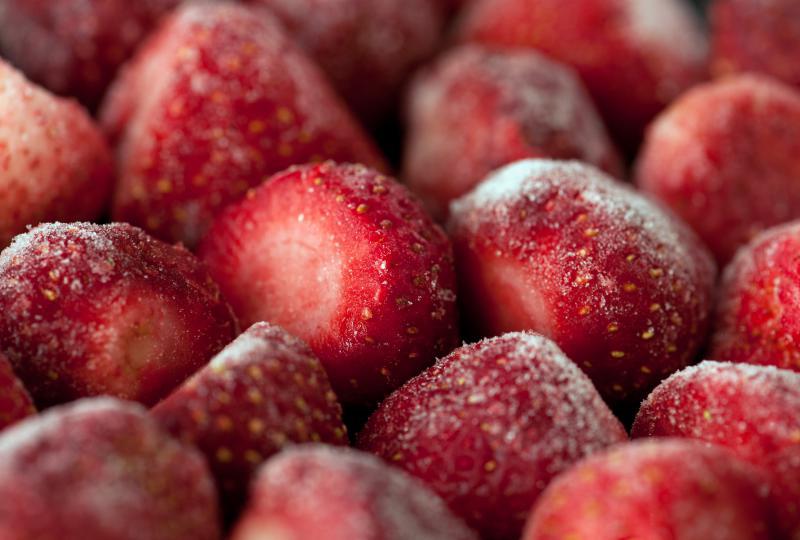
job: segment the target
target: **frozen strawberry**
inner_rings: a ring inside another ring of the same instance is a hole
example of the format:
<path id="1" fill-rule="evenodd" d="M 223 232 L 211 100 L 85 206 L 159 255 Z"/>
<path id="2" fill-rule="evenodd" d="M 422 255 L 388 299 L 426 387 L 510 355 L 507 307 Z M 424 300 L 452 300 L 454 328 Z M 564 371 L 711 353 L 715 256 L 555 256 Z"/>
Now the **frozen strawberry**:
<path id="1" fill-rule="evenodd" d="M 689 229 L 629 188 L 589 166 L 574 162 L 525 160 L 496 171 L 469 194 L 452 203 L 450 225 L 459 273 L 459 288 L 466 311 L 466 318 L 478 335 L 490 336 L 513 330 L 531 329 L 553 339 L 591 378 L 604 398 L 622 411 L 637 404 L 662 378 L 692 362 L 706 337 L 716 270 L 712 259 Z"/>
<path id="2" fill-rule="evenodd" d="M 96 107 L 121 64 L 130 56 L 141 41 L 155 25 L 159 17 L 178 4 L 182 0 L 3 0 L 0 4 L 0 52 L 32 79 L 58 94 L 76 97 L 91 109 Z"/>
<path id="3" fill-rule="evenodd" d="M 795 0 L 715 0 L 711 11 L 712 27 L 712 57 L 711 70 L 713 75 L 722 76 L 739 72 L 757 72 L 767 74 L 800 88 L 800 59 L 796 53 L 800 46 L 800 4 Z"/>
<path id="4" fill-rule="evenodd" d="M 589 97 L 580 81 L 569 68 L 551 61 L 531 50 L 522 49 L 495 51 L 476 46 L 462 46 L 446 54 L 435 64 L 422 73 L 411 87 L 409 109 L 410 124 L 405 157 L 405 178 L 411 189 L 418 193 L 436 217 L 446 217 L 448 202 L 471 189 L 490 172 L 500 166 L 527 157 L 550 157 L 558 159 L 576 159 L 596 165 L 617 176 L 622 176 L 621 164 Z"/>
<path id="5" fill-rule="evenodd" d="M 800 537 L 800 373 L 769 367 L 707 361 L 675 374 L 660 384 L 642 405 L 631 432 L 634 437 L 671 436 L 688 437 L 726 446 L 743 458 L 763 468 L 770 473 L 776 487 L 775 500 L 787 540 Z"/>
<path id="6" fill-rule="evenodd" d="M 4 429 L 19 420 L 36 413 L 36 411 L 30 396 L 27 391 L 14 373 L 10 364 L 3 354 L 0 352 L 0 430 Z"/>
<path id="7" fill-rule="evenodd" d="M 371 126 L 385 119 L 395 106 L 402 86 L 413 69 L 435 52 L 443 31 L 445 20 L 441 5 L 442 0 L 247 0 L 251 3 L 267 6 L 281 21 L 292 36 L 324 71 L 340 94 L 359 117 Z"/>
<path id="8" fill-rule="evenodd" d="M 415 479 L 367 454 L 348 449 L 338 449 L 321 445 L 306 445 L 288 450 L 271 459 L 259 472 L 253 484 L 251 501 L 231 540 L 257 540 L 271 538 L 286 540 L 305 540 L 315 538 L 330 540 L 477 540 L 478 536 L 450 512 L 442 500 Z"/>
<path id="9" fill-rule="evenodd" d="M 129 224 L 96 225 L 79 223 L 42 225 L 18 237 L 0 256 L 0 351 L 4 352 L 38 404 L 43 407 L 87 396 L 106 394 L 150 404 L 161 398 L 199 368 L 236 335 L 237 325 L 229 305 L 224 301 L 204 266 L 186 250 L 159 242 Z"/>
<path id="10" fill-rule="evenodd" d="M 460 35 L 462 40 L 475 41 L 498 45 L 532 47 L 557 60 L 573 67 L 581 77 L 592 95 L 610 130 L 627 151 L 632 152 L 640 142 L 645 126 L 665 106 L 683 91 L 703 79 L 706 73 L 707 43 L 698 21 L 689 6 L 682 0 L 518 0 L 476 0 L 470 4 L 461 22 Z"/>
<path id="11" fill-rule="evenodd" d="M 218 211 L 272 174 L 291 165 L 327 158 L 383 167 L 382 159 L 318 70 L 295 45 L 266 10 L 226 4 L 196 4 L 179 8 L 147 43 L 113 87 L 102 112 L 103 124 L 117 143 L 119 181 L 113 208 L 113 218 L 140 226 L 163 239 L 183 242 L 191 248 L 197 243 Z"/>
<path id="12" fill-rule="evenodd" d="M 27 81 L 21 74 L 0 60 L 0 116 L 3 120 L 0 126 L 0 249 L 6 246 L 16 234 L 24 232 L 27 225 L 36 225 L 42 221 L 96 219 L 108 203 L 112 188 L 112 158 L 102 134 L 84 111 L 74 104 L 55 97 Z"/>
<path id="13" fill-rule="evenodd" d="M 212 480 L 202 456 L 195 450 L 180 444 L 162 431 L 140 406 L 109 398 L 94 398 L 58 407 L 16 425 L 0 434 L 0 538 L 17 540 L 188 540 L 216 540 L 220 538 L 216 499 Z"/>
<path id="14" fill-rule="evenodd" d="M 800 290 L 800 269 L 797 264 L 800 253 L 800 222 L 796 221 L 766 230 L 740 250 L 725 271 L 719 293 L 714 333 L 712 337 L 711 358 L 728 361 L 772 365 L 800 372 Z"/>
<path id="15" fill-rule="evenodd" d="M 244 501 L 251 476 L 260 463 L 288 444 L 317 441 L 335 444 L 347 444 L 347 437 L 341 418 L 341 408 L 331 388 L 322 365 L 306 344 L 279 328 L 259 322 L 226 347 L 207 365 L 152 410 L 152 414 L 173 435 L 200 448 L 205 455 L 215 476 L 225 507 L 232 513 L 239 509 Z"/>
<path id="16" fill-rule="evenodd" d="M 692 227 L 710 248 L 720 263 L 728 262 L 739 247 L 765 228 L 800 217 L 800 93 L 771 79 L 745 75 L 697 87 L 686 94 L 652 124 L 637 166 L 637 182 L 641 189 L 669 206 Z"/>
<path id="17" fill-rule="evenodd" d="M 489 540 L 518 539 L 531 506 L 551 479 L 576 461 L 607 446 L 627 439 L 624 429 L 603 402 L 587 377 L 549 340 L 533 333 L 513 333 L 460 348 L 399 389 L 382 403 L 359 436 L 359 447 L 374 453 L 421 479 L 447 502 L 453 510 Z"/>
<path id="18" fill-rule="evenodd" d="M 233 205 L 216 220 L 199 251 L 244 326 L 261 320 L 276 323 L 307 342 L 323 363 L 338 397 L 346 403 L 371 405 L 458 344 L 454 270 L 449 240 L 404 187 L 379 173 L 359 165 L 339 165 L 328 163 L 295 167 L 273 176 L 241 202 Z"/>
<path id="19" fill-rule="evenodd" d="M 547 540 L 589 538 L 596 540 L 643 539 L 654 540 L 774 540 L 768 490 L 759 471 L 726 449 L 696 442 L 674 439 L 626 444 L 582 461 L 551 484 L 539 500 L 523 535 L 523 540 Z"/>

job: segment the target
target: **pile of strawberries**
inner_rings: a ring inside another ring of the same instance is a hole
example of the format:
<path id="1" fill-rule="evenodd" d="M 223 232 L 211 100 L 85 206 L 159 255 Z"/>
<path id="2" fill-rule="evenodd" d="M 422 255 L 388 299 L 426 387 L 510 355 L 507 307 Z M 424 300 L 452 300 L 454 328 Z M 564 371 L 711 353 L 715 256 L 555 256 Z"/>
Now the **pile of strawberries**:
<path id="1" fill-rule="evenodd" d="M 800 4 L 795 0 L 713 0 L 705 19 L 684 0 L 0 0 L 0 269 L 0 540 L 800 540 L 800 55 Z"/>

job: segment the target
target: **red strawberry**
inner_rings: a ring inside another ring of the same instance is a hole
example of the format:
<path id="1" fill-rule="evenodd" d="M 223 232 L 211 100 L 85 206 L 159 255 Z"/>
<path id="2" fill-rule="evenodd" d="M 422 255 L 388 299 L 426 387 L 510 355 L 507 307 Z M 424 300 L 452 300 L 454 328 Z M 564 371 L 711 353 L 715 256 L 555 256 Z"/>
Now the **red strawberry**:
<path id="1" fill-rule="evenodd" d="M 642 539 L 653 540 L 768 540 L 777 538 L 771 534 L 770 506 L 759 471 L 723 448 L 678 439 L 640 442 L 619 446 L 605 453 L 587 458 L 554 481 L 540 499 L 526 528 L 523 540 L 550 540 L 580 538 L 596 540 Z"/>
<path id="2" fill-rule="evenodd" d="M 629 188 L 588 165 L 528 159 L 498 170 L 470 193 L 452 204 L 450 225 L 459 272 L 460 289 L 469 320 L 480 335 L 490 336 L 513 330 L 530 329 L 550 337 L 591 377 L 601 394 L 622 411 L 638 403 L 662 378 L 693 361 L 706 336 L 716 269 L 711 258 L 689 229 Z"/>
<path id="3" fill-rule="evenodd" d="M 374 125 L 387 117 L 397 103 L 401 88 L 414 68 L 436 51 L 445 23 L 440 4 L 442 0 L 247 0 L 251 3 L 267 6 L 281 21 L 292 36 L 326 73 L 335 87 L 357 115 L 369 125 Z"/>
<path id="4" fill-rule="evenodd" d="M 460 348 L 402 387 L 381 404 L 359 436 L 359 447 L 372 452 L 423 480 L 448 503 L 453 510 L 489 540 L 517 539 L 531 506 L 550 480 L 577 460 L 610 445 L 627 439 L 624 429 L 605 405 L 587 377 L 568 359 L 554 343 L 537 334 L 513 333 Z"/>
<path id="5" fill-rule="evenodd" d="M 448 202 L 471 189 L 490 172 L 499 166 L 527 157 L 574 158 L 594 164 L 618 176 L 622 176 L 622 168 L 615 150 L 593 105 L 582 84 L 570 69 L 529 50 L 491 51 L 477 46 L 463 46 L 448 53 L 419 76 L 410 90 L 410 124 L 405 160 L 405 175 L 409 186 L 423 198 L 436 217 L 446 217 Z"/>
<path id="6" fill-rule="evenodd" d="M 101 133 L 84 111 L 74 104 L 57 98 L 32 84 L 6 63 L 0 61 L 0 116 L 3 120 L 0 130 L 0 249 L 6 246 L 16 234 L 23 232 L 28 224 L 35 225 L 43 221 L 59 220 L 96 219 L 110 199 L 113 179 L 111 155 Z"/>
<path id="7" fill-rule="evenodd" d="M 771 365 L 800 372 L 800 269 L 797 264 L 800 253 L 800 220 L 764 231 L 750 243 L 741 249 L 725 271 L 720 291 L 710 357 L 721 360 Z"/>
<path id="8" fill-rule="evenodd" d="M 304 540 L 316 538 L 331 540 L 478 540 L 477 536 L 450 512 L 442 501 L 422 484 L 398 470 L 389 467 L 371 455 L 347 449 L 337 449 L 320 445 L 306 445 L 288 450 L 271 459 L 260 471 L 254 483 L 249 507 L 233 533 L 232 540 L 251 540 L 273 538 L 284 540 Z"/>
<path id="9" fill-rule="evenodd" d="M 652 124 L 637 167 L 637 182 L 642 189 L 667 204 L 692 227 L 710 248 L 721 264 L 730 260 L 738 248 L 764 228 L 800 217 L 800 93 L 771 79 L 748 75 L 700 86 L 686 94 Z"/>
<path id="10" fill-rule="evenodd" d="M 272 174 L 293 164 L 330 158 L 383 167 L 383 160 L 326 82 L 320 71 L 293 45 L 289 37 L 265 11 L 228 4 L 200 4 L 181 7 L 147 43 L 112 89 L 102 114 L 105 127 L 117 141 L 119 183 L 114 202 L 113 218 L 146 228 L 160 238 L 196 245 L 218 211 Z"/>
<path id="11" fill-rule="evenodd" d="M 3 0 L 0 4 L 0 52 L 33 79 L 56 93 L 76 97 L 91 109 L 96 107 L 119 67 L 133 52 L 139 43 L 155 25 L 159 17 L 178 4 L 182 0 Z"/>
<path id="12" fill-rule="evenodd" d="M 236 320 L 205 269 L 188 251 L 153 240 L 140 230 L 126 224 L 97 225 L 78 223 L 42 225 L 19 237 L 0 256 L 0 350 L 4 352 L 40 407 L 91 395 L 108 394 L 149 404 L 157 401 L 201 366 L 237 334 Z"/>
<path id="13" fill-rule="evenodd" d="M 243 201 L 232 206 L 217 219 L 199 251 L 244 325 L 262 320 L 278 324 L 308 342 L 325 367 L 338 397 L 347 403 L 369 404 L 378 400 L 458 344 L 454 287 L 455 281 L 450 244 L 446 236 L 402 185 L 364 166 L 327 163 L 292 168 L 269 179 Z"/>
<path id="14" fill-rule="evenodd" d="M 216 501 L 211 477 L 199 452 L 178 443 L 163 433 L 140 406 L 108 398 L 96 398 L 58 407 L 6 430 L 0 437 L 0 532 L 0 538 L 18 540 L 216 540 L 220 538 Z"/>
<path id="15" fill-rule="evenodd" d="M 498 45 L 532 47 L 559 61 L 574 67 L 583 80 L 598 106 L 610 130 L 626 150 L 633 152 L 640 142 L 645 126 L 665 106 L 683 91 L 704 78 L 706 71 L 707 44 L 699 23 L 689 7 L 681 0 L 512 0 L 475 0 L 468 8 L 461 22 L 460 39 Z"/>
<path id="16" fill-rule="evenodd" d="M 21 382 L 14 373 L 10 364 L 3 354 L 0 352 L 0 430 L 4 429 L 19 420 L 31 415 L 36 414 L 36 411 L 29 394 Z"/>
<path id="17" fill-rule="evenodd" d="M 800 59 L 796 53 L 800 46 L 800 4 L 795 0 L 715 0 L 711 10 L 712 27 L 712 56 L 711 71 L 716 77 L 738 72 L 761 72 L 782 80 L 789 84 L 800 87 Z"/>
<path id="18" fill-rule="evenodd" d="M 152 414 L 171 433 L 186 442 L 196 445 L 205 454 L 221 493 L 224 505 L 232 514 L 242 506 L 253 472 L 261 462 L 288 444 L 315 441 L 346 445 L 347 437 L 341 418 L 341 408 L 331 388 L 323 368 L 306 344 L 277 327 L 259 322 L 226 347 L 207 365 L 152 410 Z"/>
<path id="19" fill-rule="evenodd" d="M 634 437 L 663 436 L 675 436 L 688 437 L 726 446 L 745 459 L 770 471 L 776 490 L 775 501 L 779 510 L 786 539 L 800 538 L 800 374 L 768 367 L 706 361 L 673 375 L 658 386 L 642 405 L 631 432 Z"/>

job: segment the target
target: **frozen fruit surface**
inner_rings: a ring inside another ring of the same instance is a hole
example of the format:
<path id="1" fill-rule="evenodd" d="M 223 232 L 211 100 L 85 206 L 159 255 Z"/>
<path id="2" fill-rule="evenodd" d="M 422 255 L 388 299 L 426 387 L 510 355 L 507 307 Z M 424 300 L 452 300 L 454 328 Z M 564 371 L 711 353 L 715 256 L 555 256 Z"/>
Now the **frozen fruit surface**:
<path id="1" fill-rule="evenodd" d="M 36 410 L 29 394 L 19 379 L 16 377 L 10 364 L 3 354 L 0 352 L 0 430 L 4 429 L 10 425 L 26 417 L 36 414 Z"/>
<path id="2" fill-rule="evenodd" d="M 253 540 L 276 537 L 286 540 L 304 540 L 312 538 L 324 538 L 328 540 L 477 540 L 478 536 L 451 513 L 442 500 L 417 480 L 383 463 L 374 456 L 353 450 L 337 449 L 320 445 L 306 445 L 284 451 L 265 464 L 260 470 L 254 482 L 249 507 L 234 532 L 232 540 Z"/>
<path id="3" fill-rule="evenodd" d="M 766 540 L 774 538 L 770 511 L 769 490 L 764 488 L 763 479 L 758 470 L 725 449 L 692 441 L 669 439 L 621 445 L 604 453 L 589 457 L 555 480 L 541 497 L 527 525 L 523 540 L 552 540 L 572 538 L 591 538 L 597 540 L 617 540 L 625 538 L 646 538 L 650 540 Z"/>
<path id="4" fill-rule="evenodd" d="M 3 119 L 0 129 L 0 249 L 6 246 L 16 234 L 24 232 L 27 225 L 36 225 L 42 221 L 96 219 L 109 202 L 113 183 L 111 154 L 101 132 L 79 106 L 56 97 L 28 81 L 17 70 L 0 60 L 0 115 Z"/>
<path id="5" fill-rule="evenodd" d="M 726 446 L 743 458 L 763 468 L 770 474 L 774 490 L 773 497 L 785 538 L 800 538 L 800 373 L 768 367 L 722 362 L 706 361 L 675 374 L 660 384 L 643 403 L 632 429 L 632 437 L 687 437 Z"/>
<path id="6" fill-rule="evenodd" d="M 0 255 L 0 351 L 4 352 L 40 407 L 88 396 L 106 394 L 150 404 L 163 397 L 235 337 L 238 324 L 205 267 L 185 249 L 158 242 L 130 224 L 95 225 L 86 223 L 44 224 L 18 237 Z"/>
<path id="7" fill-rule="evenodd" d="M 217 516 L 217 503 L 212 480 L 204 461 L 198 452 L 175 441 L 162 431 L 140 406 L 109 398 L 93 398 L 55 408 L 4 431 L 0 438 L 0 537 L 17 540 L 59 539 L 64 540 L 217 540 L 221 538 Z"/>
<path id="8" fill-rule="evenodd" d="M 592 167 L 575 162 L 524 160 L 496 171 L 470 193 L 452 203 L 449 225 L 459 273 L 459 292 L 465 308 L 465 319 L 479 335 L 490 336 L 513 330 L 534 330 L 554 340 L 590 377 L 606 400 L 622 408 L 636 405 L 662 378 L 693 361 L 707 334 L 715 276 L 714 261 L 690 230 L 650 201 Z"/>
<path id="9" fill-rule="evenodd" d="M 652 124 L 637 165 L 637 183 L 641 189 L 669 206 L 693 228 L 722 264 L 730 260 L 738 248 L 763 229 L 800 217 L 800 93 L 776 81 L 759 76 L 743 75 L 699 86 L 684 95 Z"/>
<path id="10" fill-rule="evenodd" d="M 705 77 L 708 46 L 699 22 L 689 6 L 681 0 L 552 0 L 477 0 L 470 4 L 461 20 L 459 34 L 462 40 L 498 45 L 531 47 L 574 68 L 582 78 L 600 110 L 610 130 L 625 150 L 632 152 L 638 145 L 646 125 L 657 113 L 682 92 Z"/>
<path id="11" fill-rule="evenodd" d="M 229 4 L 192 4 L 179 8 L 144 45 L 111 90 L 102 110 L 103 125 L 116 144 L 119 183 L 114 197 L 113 218 L 142 227 L 162 239 L 196 245 L 215 215 L 227 204 L 237 200 L 271 174 L 297 163 L 333 159 L 383 167 L 383 160 L 327 82 L 320 70 L 304 55 L 278 23 L 265 10 Z"/>
<path id="12" fill-rule="evenodd" d="M 473 45 L 465 45 L 446 53 L 434 64 L 423 71 L 409 90 L 409 124 L 404 169 L 405 180 L 411 188 L 421 196 L 435 217 L 446 217 L 448 202 L 471 189 L 490 172 L 500 166 L 526 157 L 549 157 L 557 159 L 576 159 L 593 164 L 616 176 L 622 176 L 622 166 L 603 124 L 582 84 L 571 69 L 550 60 L 532 50 L 520 49 L 493 50 Z"/>
<path id="13" fill-rule="evenodd" d="M 336 393 L 344 403 L 373 404 L 458 344 L 454 269 L 450 244 L 443 230 L 425 213 L 420 202 L 396 181 L 364 166 L 328 163 L 295 167 L 274 176 L 240 202 L 233 205 L 216 220 L 200 248 L 200 254 L 244 325 L 259 321 L 276 323 L 307 342 L 324 365 Z"/>
<path id="14" fill-rule="evenodd" d="M 452 509 L 485 538 L 501 540 L 518 538 L 531 506 L 551 479 L 585 456 L 627 439 L 624 429 L 602 400 L 588 378 L 548 339 L 532 333 L 511 333 L 460 348 L 400 388 L 381 404 L 359 436 L 358 448 L 372 452 L 419 478 L 446 500 Z"/>
<path id="15" fill-rule="evenodd" d="M 163 427 L 183 441 L 197 446 L 205 455 L 221 493 L 223 504 L 232 514 L 239 510 L 246 497 L 248 486 L 256 468 L 267 458 L 289 444 L 317 441 L 333 444 L 347 444 L 347 435 L 341 419 L 341 407 L 331 388 L 323 368 L 306 344 L 280 328 L 259 322 L 241 335 L 211 360 L 209 364 L 152 409 L 152 413 Z"/>

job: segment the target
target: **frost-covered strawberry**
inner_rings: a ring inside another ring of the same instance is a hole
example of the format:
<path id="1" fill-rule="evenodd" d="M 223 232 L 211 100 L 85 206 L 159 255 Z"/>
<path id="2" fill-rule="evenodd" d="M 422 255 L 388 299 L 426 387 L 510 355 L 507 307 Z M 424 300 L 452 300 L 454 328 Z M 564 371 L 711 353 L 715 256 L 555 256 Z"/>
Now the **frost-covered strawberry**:
<path id="1" fill-rule="evenodd" d="M 18 540 L 188 540 L 216 540 L 220 538 L 216 498 L 212 480 L 202 456 L 196 451 L 180 444 L 162 431 L 140 406 L 108 398 L 94 398 L 58 407 L 13 426 L 0 435 L 0 538 Z"/>
<path id="2" fill-rule="evenodd" d="M 644 539 L 653 540 L 770 540 L 778 537 L 774 535 L 768 489 L 764 488 L 764 479 L 758 470 L 725 449 L 695 442 L 675 439 L 641 442 L 623 445 L 586 459 L 555 480 L 540 498 L 523 535 L 523 540 L 557 540 L 585 538 L 596 540 Z"/>
<path id="3" fill-rule="evenodd" d="M 259 322 L 241 335 L 212 359 L 210 363 L 154 408 L 151 413 L 171 434 L 202 449 L 215 476 L 224 507 L 232 514 L 239 509 L 245 498 L 250 480 L 256 468 L 266 459 L 288 444 L 317 441 L 334 444 L 347 444 L 347 437 L 341 418 L 341 407 L 332 391 L 323 367 L 306 344 L 277 327 Z"/>
<path id="4" fill-rule="evenodd" d="M 0 196 L 0 249 L 6 246 L 16 234 L 24 232 L 27 226 L 55 220 L 67 221 L 97 218 L 109 202 L 113 183 L 111 155 L 102 134 L 89 117 L 79 106 L 56 97 L 30 83 L 21 74 L 4 62 L 0 61 Z M 0 26 L 0 35 L 5 30 Z"/>
<path id="5" fill-rule="evenodd" d="M 450 243 L 444 233 L 424 211 L 419 201 L 394 180 L 360 165 L 339 165 L 328 163 L 291 168 L 270 178 L 242 201 L 229 207 L 215 222 L 199 251 L 244 326 L 262 320 L 277 324 L 306 341 L 325 366 L 336 394 L 346 403 L 372 404 L 458 344 L 455 298 L 455 281 Z"/>
<path id="6" fill-rule="evenodd" d="M 30 396 L 20 380 L 16 377 L 10 364 L 3 354 L 0 352 L 0 430 L 28 416 L 35 414 L 36 411 Z"/>
<path id="7" fill-rule="evenodd" d="M 400 388 L 382 403 L 359 436 L 359 447 L 374 453 L 421 479 L 444 499 L 457 514 L 489 540 L 509 540 L 518 538 L 531 506 L 551 479 L 583 457 L 627 438 L 623 427 L 610 411 L 585 375 L 548 339 L 532 333 L 512 333 L 458 349 Z"/>
<path id="8" fill-rule="evenodd" d="M 253 484 L 250 505 L 232 535 L 232 540 L 254 540 L 272 538 L 276 534 L 282 540 L 305 540 L 315 538 L 330 540 L 477 540 L 478 536 L 452 514 L 443 501 L 421 483 L 400 471 L 392 468 L 366 453 L 317 445 L 304 445 L 283 452 L 266 463 L 259 472 Z"/>
<path id="9" fill-rule="evenodd" d="M 228 203 L 242 198 L 248 189 L 259 185 L 268 176 L 293 164 L 328 159 L 359 162 L 380 168 L 384 162 L 316 66 L 310 62 L 266 10 L 234 5 L 200 3 L 180 7 L 143 47 L 112 88 L 102 111 L 103 125 L 117 144 L 119 183 L 113 204 L 113 218 L 142 227 L 160 238 L 195 246 L 216 214 Z"/>
<path id="10" fill-rule="evenodd" d="M 479 335 L 490 336 L 508 331 L 530 329 L 552 338 L 591 378 L 606 400 L 621 407 L 636 405 L 662 378 L 692 362 L 706 338 L 715 272 L 713 260 L 690 230 L 651 202 L 592 167 L 575 162 L 525 160 L 502 168 L 451 206 L 450 228 L 459 272 L 459 290 L 466 309 L 466 320 Z"/>
<path id="11" fill-rule="evenodd" d="M 490 172 L 500 166 L 526 157 L 549 157 L 557 159 L 578 159 L 595 165 L 614 175 L 622 176 L 622 169 L 617 154 L 593 105 L 581 82 L 569 68 L 553 62 L 531 50 L 514 49 L 498 51 L 476 46 L 462 46 L 446 54 L 417 78 L 410 91 L 409 110 L 409 126 L 404 171 L 405 179 L 411 188 L 421 196 L 436 217 L 446 217 L 448 202 L 471 189 Z"/>
<path id="12" fill-rule="evenodd" d="M 42 225 L 19 237 L 0 254 L 0 351 L 4 352 L 40 407 L 93 395 L 108 394 L 149 404 L 161 398 L 201 366 L 236 335 L 237 325 L 229 305 L 224 301 L 204 266 L 185 249 L 165 244 L 126 224 L 97 225 L 77 223 Z"/>

